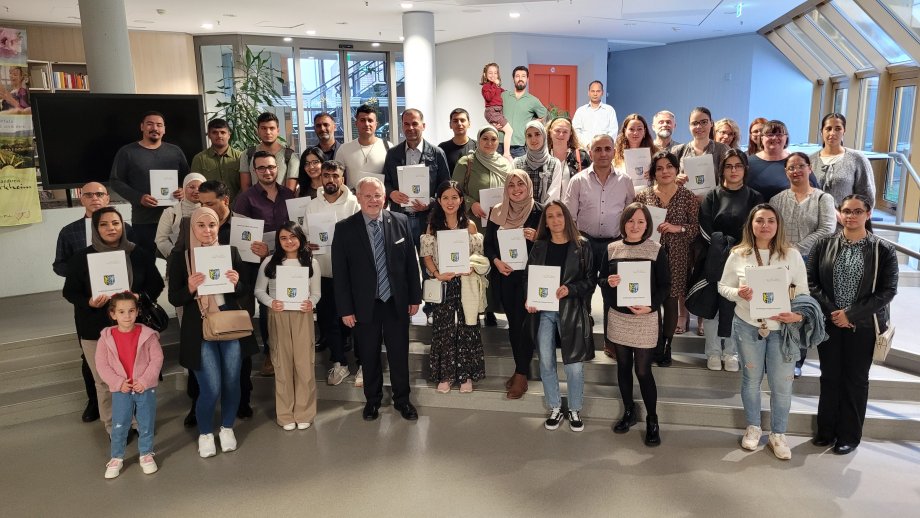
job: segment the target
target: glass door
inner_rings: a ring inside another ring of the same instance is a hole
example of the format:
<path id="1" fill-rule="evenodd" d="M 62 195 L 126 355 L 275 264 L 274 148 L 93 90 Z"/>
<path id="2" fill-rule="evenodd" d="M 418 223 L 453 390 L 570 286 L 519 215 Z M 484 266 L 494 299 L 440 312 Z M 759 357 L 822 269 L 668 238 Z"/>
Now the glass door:
<path id="1" fill-rule="evenodd" d="M 335 141 L 343 142 L 344 132 L 350 113 L 342 110 L 342 86 L 340 68 L 340 51 L 300 49 L 300 76 L 301 84 L 305 141 L 307 146 L 313 146 L 318 142 L 313 125 L 314 117 L 321 113 L 328 113 L 332 115 L 336 124 Z"/>
<path id="2" fill-rule="evenodd" d="M 911 149 L 912 125 L 915 110 L 917 85 L 914 80 L 893 82 L 894 89 L 891 132 L 889 143 L 889 149 L 903 154 L 909 161 L 911 158 Z M 893 204 L 898 203 L 900 185 L 903 172 L 899 161 L 890 161 L 886 177 L 883 194 L 884 200 Z"/>
<path id="3" fill-rule="evenodd" d="M 363 104 L 372 105 L 377 111 L 378 126 L 376 132 L 377 137 L 390 140 L 396 143 L 398 135 L 390 126 L 390 117 L 391 107 L 389 101 L 388 73 L 387 54 L 383 52 L 366 52 L 348 51 L 346 55 L 346 75 L 345 79 L 348 88 L 349 104 L 348 117 L 353 121 L 355 110 Z M 357 138 L 357 128 L 352 128 L 349 140 Z"/>

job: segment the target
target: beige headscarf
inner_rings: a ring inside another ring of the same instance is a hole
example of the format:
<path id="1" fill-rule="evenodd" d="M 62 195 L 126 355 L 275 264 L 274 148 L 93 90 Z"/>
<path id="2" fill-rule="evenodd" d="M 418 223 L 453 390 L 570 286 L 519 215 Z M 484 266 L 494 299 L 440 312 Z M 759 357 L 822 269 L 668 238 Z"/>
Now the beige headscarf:
<path id="1" fill-rule="evenodd" d="M 91 246 L 97 252 L 102 252 L 123 251 L 126 256 L 126 263 L 129 288 L 133 283 L 133 270 L 130 258 L 130 254 L 136 246 L 133 242 L 128 241 L 122 216 L 117 210 L 107 210 L 96 212 L 100 215 L 92 220 L 91 228 L 92 226 L 91 237 Z M 122 224 L 122 233 L 118 243 L 114 246 L 106 244 L 99 233 L 98 226 L 98 222 L 101 215 L 109 212 L 117 214 Z"/>
<path id="2" fill-rule="evenodd" d="M 524 225 L 532 210 L 535 202 L 533 196 L 533 187 L 532 180 L 524 170 L 516 169 L 509 173 L 506 179 L 502 202 L 494 207 L 491 211 L 490 220 L 498 225 L 502 228 L 509 229 L 520 228 Z M 527 195 L 524 200 L 517 202 L 510 200 L 508 185 L 513 178 L 521 179 L 525 184 Z"/>
<path id="3" fill-rule="evenodd" d="M 189 275 L 196 271 L 194 251 L 196 247 L 218 245 L 218 234 L 215 232 L 213 241 L 209 243 L 205 243 L 200 241 L 195 234 L 194 230 L 197 222 L 202 220 L 211 219 L 219 225 L 220 223 L 218 216 L 214 210 L 206 207 L 199 207 L 194 210 L 190 216 L 188 252 L 189 256 Z M 213 295 L 198 296 L 198 302 L 202 313 L 219 311 L 219 307 Z"/>
<path id="4" fill-rule="evenodd" d="M 507 160 L 500 154 L 496 152 L 489 154 L 485 154 L 477 145 L 477 149 L 473 152 L 475 159 L 488 169 L 490 173 L 502 178 L 506 176 L 512 167 Z M 491 131 L 498 137 L 498 131 L 492 126 L 485 126 L 477 132 L 477 143 L 484 133 Z"/>

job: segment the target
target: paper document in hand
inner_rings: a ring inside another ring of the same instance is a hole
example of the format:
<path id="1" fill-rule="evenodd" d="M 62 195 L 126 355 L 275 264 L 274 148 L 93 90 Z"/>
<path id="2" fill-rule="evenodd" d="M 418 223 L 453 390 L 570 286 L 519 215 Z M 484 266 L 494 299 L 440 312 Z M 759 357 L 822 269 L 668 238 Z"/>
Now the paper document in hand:
<path id="1" fill-rule="evenodd" d="M 438 270 L 443 273 L 457 273 L 464 274 L 470 272 L 469 247 L 469 241 L 470 235 L 468 230 L 464 229 L 462 230 L 456 230 L 438 231 L 436 236 L 437 240 L 438 258 Z"/>
<path id="2" fill-rule="evenodd" d="M 481 223 L 483 228 L 487 226 L 491 211 L 497 204 L 501 203 L 503 199 L 504 187 L 481 189 L 479 192 L 480 202 L 479 202 L 482 209 L 486 214 L 486 218 L 481 218 Z"/>
<path id="3" fill-rule="evenodd" d="M 750 314 L 752 319 L 768 318 L 782 313 L 791 311 L 791 302 L 789 296 L 789 273 L 787 268 L 783 266 L 763 266 L 745 268 L 745 283 L 752 288 L 753 294 L 750 303 Z"/>
<path id="4" fill-rule="evenodd" d="M 230 244 L 236 247 L 243 261 L 255 263 L 261 263 L 261 258 L 252 252 L 251 247 L 254 242 L 263 240 L 264 220 L 251 219 L 240 217 L 231 217 L 231 229 Z"/>
<path id="5" fill-rule="evenodd" d="M 397 166 L 397 176 L 399 185 L 397 190 L 405 194 L 409 197 L 409 202 L 401 205 L 404 207 L 411 207 L 413 201 L 417 201 L 427 206 L 430 200 L 429 175 L 429 170 L 427 166 L 422 165 Z"/>
<path id="6" fill-rule="evenodd" d="M 308 267 L 294 266 L 284 266 L 280 265 L 276 267 L 275 292 L 274 299 L 282 302 L 286 311 L 300 311 L 301 303 L 307 300 L 310 295 L 310 291 L 309 284 L 310 280 Z"/>
<path id="7" fill-rule="evenodd" d="M 650 148 L 640 148 L 624 149 L 624 159 L 627 177 L 628 175 L 635 186 L 645 186 L 649 185 L 649 180 L 648 175 L 651 159 Z"/>
<path id="8" fill-rule="evenodd" d="M 699 196 L 705 195 L 716 186 L 715 174 L 712 155 L 701 155 L 703 156 L 685 157 L 681 159 L 681 163 L 684 173 L 688 176 L 688 180 L 685 186 Z"/>
<path id="9" fill-rule="evenodd" d="M 112 295 L 130 290 L 127 271 L 127 254 L 123 251 L 119 251 L 93 253 L 87 254 L 87 260 L 92 296 L 94 298 L 100 295 Z"/>
<path id="10" fill-rule="evenodd" d="M 157 201 L 158 206 L 167 206 L 174 205 L 179 202 L 171 194 L 178 189 L 178 170 L 150 170 L 150 193 Z"/>
<path id="11" fill-rule="evenodd" d="M 658 230 L 658 226 L 665 221 L 667 213 L 667 209 L 647 205 L 646 206 L 650 213 L 652 221 L 648 224 L 652 227 L 652 232 L 650 239 L 656 242 L 660 243 L 661 235 Z"/>
<path id="12" fill-rule="evenodd" d="M 622 261 L 617 264 L 617 273 L 620 277 L 620 282 L 616 290 L 617 294 L 616 305 L 621 307 L 636 306 L 651 306 L 651 261 Z"/>
<path id="13" fill-rule="evenodd" d="M 542 311 L 559 311 L 559 301 L 556 296 L 556 292 L 560 286 L 561 280 L 561 268 L 556 266 L 548 266 L 530 265 L 528 268 L 528 276 L 526 304 L 528 306 L 534 307 Z"/>
<path id="14" fill-rule="evenodd" d="M 231 250 L 230 245 L 217 245 L 213 246 L 199 247 L 194 248 L 194 265 L 196 272 L 204 274 L 205 278 L 204 283 L 198 287 L 197 295 L 207 295 L 227 293 L 232 293 L 235 289 L 234 284 L 227 279 L 226 272 L 232 269 Z"/>
<path id="15" fill-rule="evenodd" d="M 498 229 L 497 235 L 500 251 L 500 259 L 515 270 L 523 270 L 526 266 L 528 259 L 528 254 L 526 241 L 522 227 L 515 229 Z"/>
<path id="16" fill-rule="evenodd" d="M 309 214 L 308 227 L 308 241 L 312 244 L 319 245 L 318 249 L 313 251 L 313 255 L 319 255 L 331 253 L 331 247 L 334 237 L 336 220 L 336 214 L 331 211 L 327 212 L 318 212 Z"/>
<path id="17" fill-rule="evenodd" d="M 308 197 L 301 197 L 285 200 L 288 215 L 288 219 L 295 222 L 302 227 L 305 227 L 307 219 L 306 216 L 306 207 L 312 199 Z"/>

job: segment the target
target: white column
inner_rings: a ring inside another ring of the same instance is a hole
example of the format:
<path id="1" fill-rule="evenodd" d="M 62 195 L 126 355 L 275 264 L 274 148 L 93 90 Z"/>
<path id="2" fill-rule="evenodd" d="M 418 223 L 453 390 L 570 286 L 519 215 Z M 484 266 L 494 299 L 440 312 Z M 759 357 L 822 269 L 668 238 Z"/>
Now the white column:
<path id="1" fill-rule="evenodd" d="M 124 0 L 79 0 L 79 5 L 83 40 L 88 72 L 91 83 L 91 91 L 95 93 L 128 93 L 132 94 L 136 92 Z"/>
<path id="2" fill-rule="evenodd" d="M 437 127 L 434 122 L 438 119 L 434 111 L 435 65 L 434 16 L 432 12 L 412 11 L 403 14 L 405 84 L 406 108 L 415 108 L 421 110 L 424 115 L 427 127 L 432 129 Z"/>

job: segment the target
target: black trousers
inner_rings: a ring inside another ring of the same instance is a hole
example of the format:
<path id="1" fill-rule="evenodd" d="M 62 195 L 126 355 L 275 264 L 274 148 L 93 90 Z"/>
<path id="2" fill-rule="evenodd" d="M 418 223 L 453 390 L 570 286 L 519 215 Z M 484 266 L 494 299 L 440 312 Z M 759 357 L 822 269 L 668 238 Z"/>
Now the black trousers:
<path id="1" fill-rule="evenodd" d="M 344 366 L 348 365 L 345 352 L 345 339 L 350 333 L 349 328 L 343 324 L 337 312 L 333 278 L 321 277 L 322 296 L 317 306 L 317 320 L 324 343 L 329 349 L 331 362 L 338 362 Z"/>
<path id="2" fill-rule="evenodd" d="M 867 406 L 869 382 L 869 370 L 871 366 L 875 339 L 874 328 L 841 329 L 828 320 L 825 326 L 830 338 L 818 346 L 821 372 L 816 436 L 823 439 L 836 440 L 838 444 L 856 446 L 860 443 Z"/>
<path id="3" fill-rule="evenodd" d="M 158 223 L 142 224 L 131 223 L 135 239 L 135 243 L 150 253 L 155 254 L 157 250 L 155 243 L 156 232 Z"/>
<path id="4" fill-rule="evenodd" d="M 240 381 L 241 389 L 241 393 L 240 406 L 249 405 L 251 400 L 251 395 L 253 387 L 251 378 L 252 364 L 251 356 L 243 356 L 241 363 Z M 200 393 L 200 388 L 193 370 L 189 369 L 188 373 L 186 394 L 192 399 L 192 408 L 194 409 Z"/>
<path id="5" fill-rule="evenodd" d="M 394 403 L 399 406 L 408 403 L 410 390 L 408 366 L 408 354 L 409 322 L 408 307 L 397 308 L 393 296 L 386 302 L 376 300 L 374 304 L 373 316 L 370 322 L 358 321 L 353 329 L 356 350 L 363 368 L 365 397 L 367 402 L 379 405 L 382 400 L 383 377 L 381 356 L 382 350 L 382 342 L 386 343 L 388 363 Z"/>
<path id="6" fill-rule="evenodd" d="M 525 307 L 526 295 L 526 288 L 523 277 L 523 271 L 513 271 L 510 275 L 505 276 L 497 272 L 492 276 L 494 289 L 497 289 L 508 323 L 509 340 L 511 345 L 515 363 L 515 373 L 530 377 L 530 370 L 534 352 L 534 344 L 532 339 L 524 329 L 524 324 L 527 314 Z"/>
<path id="7" fill-rule="evenodd" d="M 602 270 L 606 271 L 605 265 L 609 262 L 608 257 L 607 247 L 615 239 L 611 238 L 596 238 L 589 236 L 585 236 L 588 240 L 593 254 L 594 264 L 599 282 L 606 283 L 606 279 L 600 279 L 600 273 Z M 613 343 L 606 339 L 606 335 L 608 312 L 610 308 L 614 303 L 612 290 L 605 289 L 601 289 L 603 307 L 604 339 L 606 344 L 612 346 Z"/>

